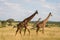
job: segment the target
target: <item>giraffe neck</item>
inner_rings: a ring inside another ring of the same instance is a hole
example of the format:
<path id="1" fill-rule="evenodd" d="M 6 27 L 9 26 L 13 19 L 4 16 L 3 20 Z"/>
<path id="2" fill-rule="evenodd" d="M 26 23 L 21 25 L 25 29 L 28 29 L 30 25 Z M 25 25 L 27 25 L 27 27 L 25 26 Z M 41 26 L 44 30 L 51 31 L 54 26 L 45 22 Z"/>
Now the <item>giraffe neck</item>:
<path id="1" fill-rule="evenodd" d="M 28 23 L 30 20 L 31 22 L 31 19 L 38 13 L 35 13 L 33 14 L 24 20 L 23 22 Z"/>
<path id="2" fill-rule="evenodd" d="M 38 24 L 40 19 L 40 17 L 36 22 L 36 24 Z"/>
<path id="3" fill-rule="evenodd" d="M 45 24 L 48 20 L 50 16 L 49 14 L 46 19 L 44 20 Z"/>
<path id="4" fill-rule="evenodd" d="M 40 17 L 34 24 L 33 26 L 37 25 L 39 23 Z"/>

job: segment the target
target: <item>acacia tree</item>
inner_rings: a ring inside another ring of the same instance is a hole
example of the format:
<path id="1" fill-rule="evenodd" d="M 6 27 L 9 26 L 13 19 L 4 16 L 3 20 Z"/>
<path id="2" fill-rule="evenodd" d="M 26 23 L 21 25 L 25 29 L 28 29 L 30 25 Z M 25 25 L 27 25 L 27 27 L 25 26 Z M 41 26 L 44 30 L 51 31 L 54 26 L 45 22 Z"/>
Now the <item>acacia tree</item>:
<path id="1" fill-rule="evenodd" d="M 2 27 L 6 27 L 7 22 L 5 21 L 1 21 L 1 25 Z"/>
<path id="2" fill-rule="evenodd" d="M 7 21 L 9 24 L 7 25 L 12 26 L 12 22 L 14 22 L 14 19 L 10 19 L 12 18 L 8 19 Z"/>

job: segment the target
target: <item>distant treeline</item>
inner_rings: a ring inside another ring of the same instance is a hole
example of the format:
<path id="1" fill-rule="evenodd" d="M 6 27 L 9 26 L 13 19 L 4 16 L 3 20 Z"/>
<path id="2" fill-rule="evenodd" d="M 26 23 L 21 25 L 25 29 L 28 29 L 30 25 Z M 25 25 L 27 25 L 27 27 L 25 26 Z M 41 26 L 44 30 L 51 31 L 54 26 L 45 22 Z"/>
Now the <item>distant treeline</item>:
<path id="1" fill-rule="evenodd" d="M 8 19 L 6 20 L 0 20 L 0 27 L 6 27 L 6 25 L 11 26 L 13 26 L 22 21 L 16 21 L 13 19 Z M 51 26 L 56 27 L 54 26 L 60 27 L 60 22 L 48 21 L 46 25 L 48 27 L 49 26 Z M 35 22 L 37 21 L 31 21 L 28 23 L 33 24 L 37 23 Z"/>

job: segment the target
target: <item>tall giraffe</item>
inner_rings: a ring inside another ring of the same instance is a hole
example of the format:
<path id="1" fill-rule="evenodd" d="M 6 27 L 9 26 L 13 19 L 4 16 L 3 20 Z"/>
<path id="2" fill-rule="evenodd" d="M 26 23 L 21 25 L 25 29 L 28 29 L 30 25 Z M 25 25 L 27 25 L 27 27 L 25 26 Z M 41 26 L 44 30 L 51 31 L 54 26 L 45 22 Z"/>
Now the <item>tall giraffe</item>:
<path id="1" fill-rule="evenodd" d="M 49 17 L 52 16 L 51 12 L 50 12 L 46 19 L 41 22 L 39 22 L 36 26 L 37 28 L 36 33 L 38 34 L 39 29 L 42 28 L 42 33 L 44 33 L 44 27 L 45 27 L 47 22 L 48 22 Z"/>
<path id="2" fill-rule="evenodd" d="M 33 17 L 37 14 L 38 14 L 38 13 L 37 9 L 36 12 L 27 18 L 23 20 L 23 21 L 18 24 L 17 23 L 17 28 L 15 36 L 20 29 L 20 35 L 21 33 L 22 28 L 26 28 L 24 29 L 24 34 L 25 36 L 26 29 L 27 29 L 30 35 L 30 30 L 26 27 L 28 26 L 28 22 L 32 20 Z"/>

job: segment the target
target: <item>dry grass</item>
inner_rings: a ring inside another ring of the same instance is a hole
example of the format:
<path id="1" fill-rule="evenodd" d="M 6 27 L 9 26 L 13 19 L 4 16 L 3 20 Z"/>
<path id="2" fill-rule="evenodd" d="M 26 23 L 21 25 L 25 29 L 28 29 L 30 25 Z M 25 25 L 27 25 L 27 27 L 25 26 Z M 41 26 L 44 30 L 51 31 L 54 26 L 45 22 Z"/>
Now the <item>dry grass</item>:
<path id="1" fill-rule="evenodd" d="M 38 35 L 37 36 L 35 30 L 29 30 L 31 31 L 31 35 L 29 37 L 28 31 L 25 36 L 23 36 L 23 32 L 22 31 L 22 36 L 18 33 L 16 37 L 15 34 L 16 28 L 14 29 L 11 28 L 13 27 L 8 27 L 4 28 L 0 28 L 0 40 L 60 40 L 60 28 L 58 27 L 46 28 L 45 29 L 45 33 L 43 35 L 41 31 L 40 30 Z"/>

